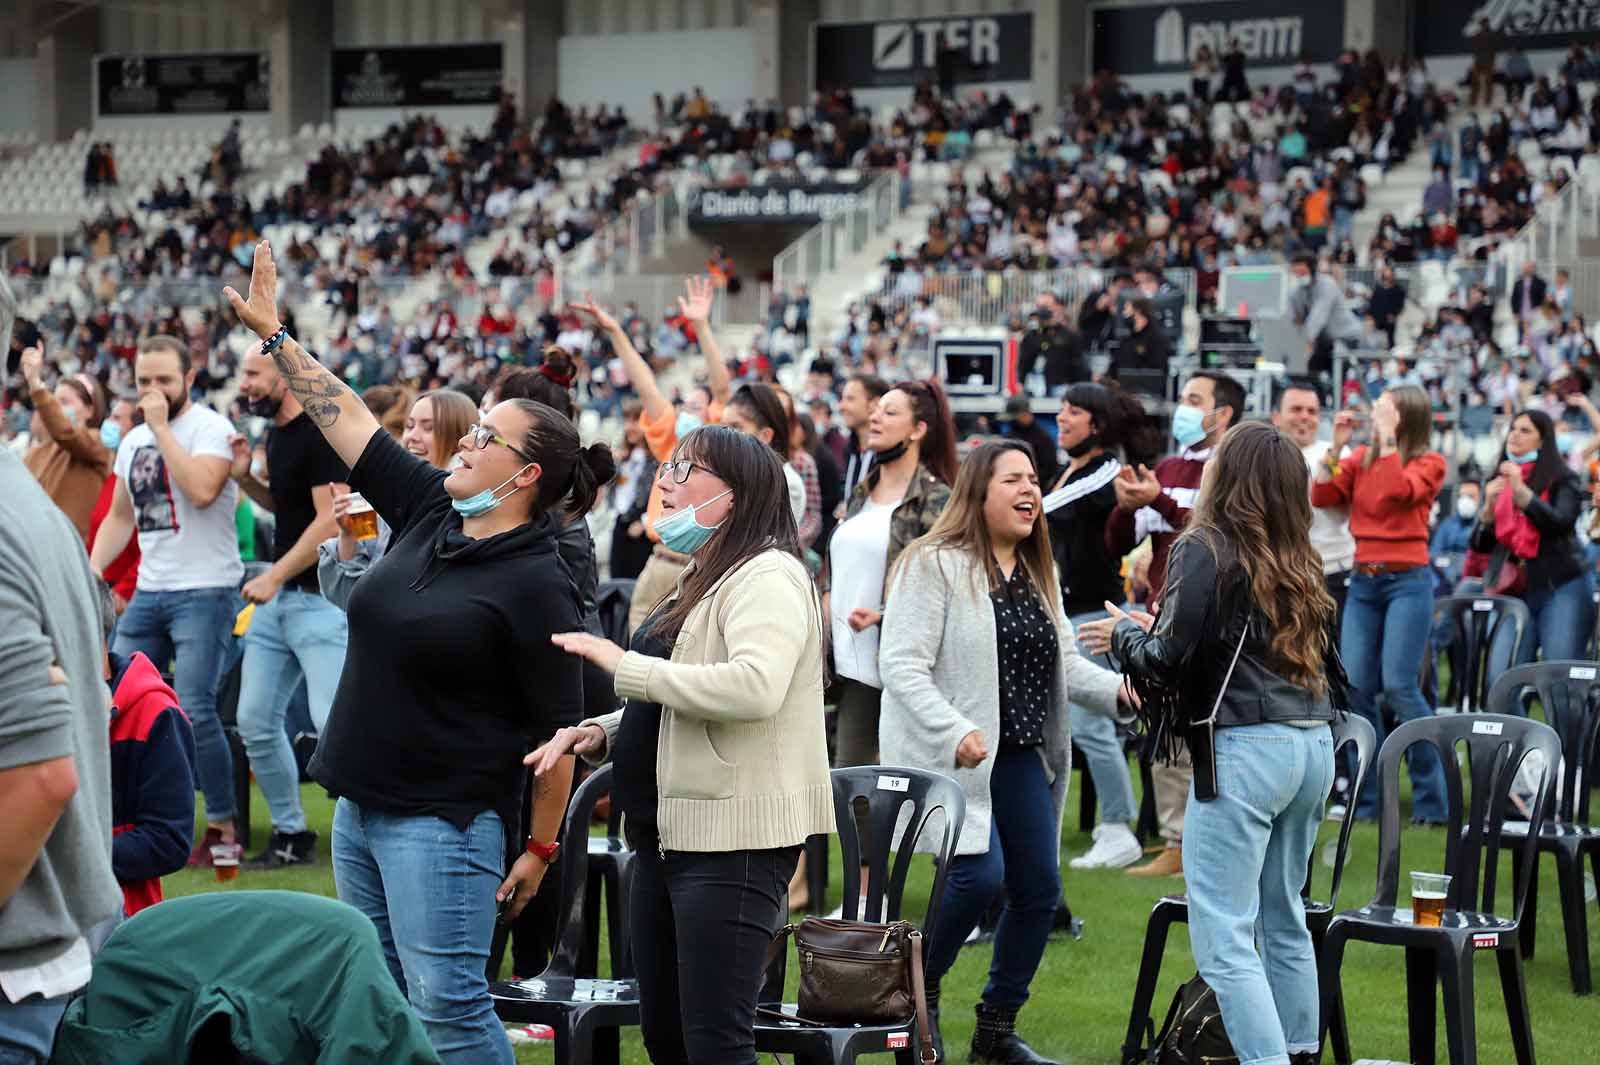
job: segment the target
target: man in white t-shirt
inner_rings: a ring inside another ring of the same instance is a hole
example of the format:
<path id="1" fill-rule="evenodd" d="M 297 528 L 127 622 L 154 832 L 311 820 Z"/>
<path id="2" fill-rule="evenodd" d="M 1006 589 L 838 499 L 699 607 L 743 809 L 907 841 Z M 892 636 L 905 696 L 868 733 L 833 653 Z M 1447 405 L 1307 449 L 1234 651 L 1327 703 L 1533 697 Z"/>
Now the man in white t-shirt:
<path id="1" fill-rule="evenodd" d="M 1343 507 L 1314 507 L 1310 535 L 1312 545 L 1322 556 L 1326 587 L 1338 605 L 1337 624 L 1341 626 L 1350 573 L 1354 566 L 1355 542 L 1349 528 L 1349 510 Z M 1317 439 L 1320 426 L 1320 398 L 1316 387 L 1308 382 L 1292 381 L 1284 388 L 1272 418 L 1273 424 L 1292 439 L 1306 458 L 1310 479 L 1314 479 L 1316 469 L 1331 444 Z"/>
<path id="2" fill-rule="evenodd" d="M 217 690 L 229 651 L 243 570 L 234 522 L 239 490 L 230 477 L 234 428 L 224 416 L 190 401 L 195 375 L 185 341 L 169 336 L 154 336 L 142 343 L 134 367 L 143 421 L 122 440 L 113 468 L 118 482 L 110 510 L 96 537 L 90 561 L 96 575 L 121 554 L 131 536 L 137 534 L 141 555 L 136 591 L 119 621 L 113 651 L 124 656 L 140 650 L 163 670 L 176 659 L 175 684 L 179 701 L 194 726 L 198 776 L 205 802 L 208 829 L 191 858 L 191 864 L 209 864 L 213 845 L 229 845 L 235 849 L 232 759 L 216 710 Z"/>

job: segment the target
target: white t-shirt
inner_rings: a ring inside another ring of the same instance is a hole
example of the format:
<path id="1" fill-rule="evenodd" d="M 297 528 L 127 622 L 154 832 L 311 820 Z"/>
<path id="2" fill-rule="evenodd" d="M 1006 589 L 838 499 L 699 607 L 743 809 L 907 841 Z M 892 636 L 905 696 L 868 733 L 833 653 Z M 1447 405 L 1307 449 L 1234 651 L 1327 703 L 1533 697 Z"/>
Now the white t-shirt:
<path id="1" fill-rule="evenodd" d="M 132 502 L 141 555 L 137 586 L 140 591 L 173 591 L 238 585 L 243 575 L 235 523 L 239 487 L 229 478 L 215 501 L 204 509 L 198 508 L 171 482 L 165 460 L 148 425 L 139 425 L 125 437 L 117 453 L 113 471 Z M 234 426 L 220 414 L 191 402 L 170 426 L 181 447 L 190 455 L 216 457 L 231 462 Z"/>
<path id="2" fill-rule="evenodd" d="M 1348 571 L 1354 566 L 1355 542 L 1349 527 L 1349 508 L 1343 506 L 1313 507 L 1313 518 L 1309 533 L 1312 545 L 1323 559 L 1324 574 Z M 1330 441 L 1317 441 L 1301 450 L 1314 480 L 1317 468 L 1331 446 Z"/>
<path id="3" fill-rule="evenodd" d="M 848 625 L 848 618 L 853 610 L 863 608 L 882 612 L 891 521 L 896 504 L 877 504 L 867 498 L 858 514 L 836 527 L 830 542 L 829 551 L 831 582 L 830 601 L 832 650 L 836 672 L 840 675 L 874 687 L 882 687 L 878 667 L 880 628 L 876 626 L 857 632 Z"/>
<path id="4" fill-rule="evenodd" d="M 803 479 L 789 462 L 785 462 L 782 467 L 785 477 L 792 513 L 797 526 L 803 521 L 806 508 L 806 493 Z"/>

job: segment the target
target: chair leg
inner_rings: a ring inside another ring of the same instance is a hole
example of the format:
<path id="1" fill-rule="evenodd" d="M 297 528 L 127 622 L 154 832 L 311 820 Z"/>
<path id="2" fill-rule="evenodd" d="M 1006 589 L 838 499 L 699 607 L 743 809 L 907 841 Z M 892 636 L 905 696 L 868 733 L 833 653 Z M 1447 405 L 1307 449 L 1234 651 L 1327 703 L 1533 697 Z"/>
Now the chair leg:
<path id="1" fill-rule="evenodd" d="M 1522 958 L 1526 961 L 1532 961 L 1535 955 L 1537 928 L 1537 913 L 1540 855 L 1536 853 L 1527 887 L 1519 930 Z M 1513 892 L 1521 890 L 1521 863 L 1513 859 L 1511 865 L 1513 877 Z"/>
<path id="2" fill-rule="evenodd" d="M 1557 851 L 1556 855 L 1562 916 L 1567 948 L 1571 983 L 1574 994 L 1585 995 L 1591 993 L 1591 974 L 1587 935 L 1586 904 L 1584 896 L 1583 865 L 1580 854 L 1575 849 Z"/>
<path id="3" fill-rule="evenodd" d="M 591 870 L 586 881 L 583 909 L 585 926 L 583 943 L 576 969 L 576 975 L 581 978 L 596 978 L 598 974 L 598 960 L 600 931 L 602 874 L 595 870 Z"/>
<path id="4" fill-rule="evenodd" d="M 492 983 L 499 981 L 505 953 L 508 943 L 511 926 L 497 922 L 493 932 L 489 955 L 486 965 L 486 979 Z"/>
<path id="5" fill-rule="evenodd" d="M 553 1025 L 555 1032 L 554 1065 L 593 1065 L 589 1034 L 584 1025 L 575 1024 L 571 1016 L 563 1016 Z"/>
<path id="6" fill-rule="evenodd" d="M 1426 948 L 1407 947 L 1406 952 L 1408 1028 L 1410 1060 L 1414 1065 L 1436 1065 L 1436 1047 L 1437 983 L 1438 965 L 1434 952 Z"/>
<path id="7" fill-rule="evenodd" d="M 808 838 L 805 845 L 805 855 L 807 866 L 807 884 L 812 910 L 821 913 L 827 912 L 826 901 L 829 876 L 829 838 L 824 835 L 815 835 Z"/>
<path id="8" fill-rule="evenodd" d="M 621 884 L 622 870 L 618 865 L 605 878 L 605 896 L 610 972 L 611 979 L 625 979 L 630 974 L 627 953 L 629 944 Z"/>
<path id="9" fill-rule="evenodd" d="M 590 1044 L 592 1048 L 593 1065 L 620 1065 L 620 1029 L 613 1026 L 590 1029 Z"/>
<path id="10" fill-rule="evenodd" d="M 1519 952 L 1510 950 L 1496 951 L 1497 960 L 1512 1042 L 1516 1057 L 1517 1065 L 1535 1065 L 1532 1030 L 1524 976 L 1524 969 Z"/>
<path id="11" fill-rule="evenodd" d="M 1149 916 L 1143 949 L 1123 1050 L 1125 1061 L 1130 1054 L 1137 1056 L 1138 1049 L 1144 1046 L 1144 1035 L 1151 1016 L 1150 1011 L 1162 964 L 1164 950 L 1173 918 L 1159 903 Z"/>
<path id="12" fill-rule="evenodd" d="M 1323 941 L 1317 955 L 1320 1007 L 1319 1030 L 1319 1060 L 1322 1036 L 1333 1026 L 1335 1017 L 1343 1018 L 1342 992 L 1340 977 L 1345 940 L 1341 930 L 1332 927 L 1323 935 Z M 1346 1034 L 1343 1047 L 1339 1038 L 1335 1037 L 1333 1045 L 1335 1065 L 1351 1065 L 1352 1057 Z"/>
<path id="13" fill-rule="evenodd" d="M 1475 1004 L 1473 965 L 1474 951 L 1469 943 L 1463 943 L 1455 953 L 1441 951 L 1438 955 L 1438 969 L 1442 987 L 1445 1012 L 1445 1024 L 1450 1065 L 1476 1065 Z"/>

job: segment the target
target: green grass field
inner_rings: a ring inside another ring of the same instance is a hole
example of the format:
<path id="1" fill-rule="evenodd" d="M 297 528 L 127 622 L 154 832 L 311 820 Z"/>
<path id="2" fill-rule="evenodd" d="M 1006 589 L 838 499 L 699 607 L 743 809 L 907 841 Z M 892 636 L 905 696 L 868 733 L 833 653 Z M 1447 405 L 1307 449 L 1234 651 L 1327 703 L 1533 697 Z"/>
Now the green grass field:
<path id="1" fill-rule="evenodd" d="M 1155 883 L 1114 871 L 1076 872 L 1064 868 L 1066 896 L 1085 926 L 1082 940 L 1061 936 L 1051 942 L 1033 986 L 1033 998 L 1020 1016 L 1019 1029 L 1037 1048 L 1070 1065 L 1114 1065 L 1118 1061 L 1148 913 L 1157 896 L 1180 888 L 1179 880 Z M 1554 1065 L 1600 1065 L 1600 1042 L 1595 1036 L 1597 999 L 1575 997 L 1570 991 L 1553 864 L 1546 858 L 1541 880 L 1539 953 L 1526 972 L 1539 1060 Z M 1352 944 L 1347 951 L 1343 979 L 1354 1052 L 1358 1058 L 1406 1060 L 1407 1049 L 1404 968 L 1399 950 Z M 228 889 L 284 889 L 335 895 L 328 850 L 332 805 L 320 787 L 302 789 L 310 824 L 321 834 L 319 865 L 308 869 L 243 874 L 230 888 L 217 885 L 210 870 L 185 871 L 165 879 L 168 897 Z M 972 1007 L 986 978 L 989 949 L 981 945 L 967 948 L 944 982 L 944 1034 L 954 1062 L 963 1062 L 973 1023 Z M 1479 1061 L 1492 1065 L 1514 1061 L 1494 960 L 1486 954 L 1476 964 Z M 1374 825 L 1356 826 L 1341 898 L 1342 907 L 1354 907 L 1369 901 L 1374 887 L 1377 835 Z M 1195 972 L 1185 929 L 1173 927 L 1153 1011 L 1162 1017 L 1177 985 Z M 1442 830 L 1410 829 L 1404 839 L 1401 868 L 1438 869 L 1442 864 Z M 1064 860 L 1089 848 L 1088 834 L 1077 832 L 1076 803 L 1071 803 L 1062 851 Z M 919 862 L 909 892 L 908 914 L 921 915 L 932 868 Z M 635 1065 L 647 1062 L 636 1029 L 623 1033 L 623 1061 Z M 258 797 L 252 806 L 257 844 L 269 834 L 265 805 Z M 522 1047 L 518 1063 L 545 1063 L 554 1057 L 547 1047 Z M 1596 919 L 1590 915 L 1590 951 L 1600 961 Z M 839 877 L 835 868 L 828 905 L 838 905 Z M 1446 1060 L 1441 1008 L 1438 1054 Z M 1331 824 L 1323 831 L 1324 844 L 1334 836 Z M 1318 887 L 1326 887 L 1326 869 L 1320 870 Z"/>

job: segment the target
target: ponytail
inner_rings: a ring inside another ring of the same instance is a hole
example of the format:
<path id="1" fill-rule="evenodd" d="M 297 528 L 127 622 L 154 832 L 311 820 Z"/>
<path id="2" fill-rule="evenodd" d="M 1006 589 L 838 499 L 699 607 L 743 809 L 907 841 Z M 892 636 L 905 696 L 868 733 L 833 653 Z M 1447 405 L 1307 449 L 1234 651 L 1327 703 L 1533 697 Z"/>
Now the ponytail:
<path id="1" fill-rule="evenodd" d="M 904 392 L 911 402 L 913 419 L 926 425 L 926 431 L 919 448 L 920 464 L 927 469 L 946 486 L 953 486 L 959 467 L 957 457 L 954 422 L 948 401 L 942 388 L 935 378 L 925 380 L 910 380 L 897 383 L 892 390 Z"/>
<path id="2" fill-rule="evenodd" d="M 595 443 L 582 450 L 574 467 L 565 509 L 567 524 L 580 519 L 591 510 L 597 497 L 600 487 L 610 482 L 616 474 L 615 458 L 610 447 L 603 443 Z"/>

